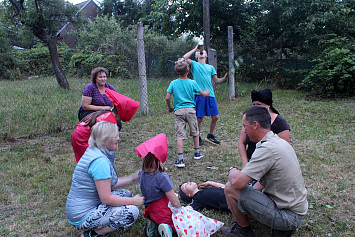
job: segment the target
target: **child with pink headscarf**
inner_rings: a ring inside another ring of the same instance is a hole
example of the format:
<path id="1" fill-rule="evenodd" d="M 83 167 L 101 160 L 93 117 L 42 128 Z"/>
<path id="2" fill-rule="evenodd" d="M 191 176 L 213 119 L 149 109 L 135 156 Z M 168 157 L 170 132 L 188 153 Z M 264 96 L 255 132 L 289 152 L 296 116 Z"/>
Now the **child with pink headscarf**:
<path id="1" fill-rule="evenodd" d="M 167 140 L 165 134 L 162 133 L 136 147 L 136 152 L 139 157 L 143 157 L 143 162 L 142 167 L 138 174 L 139 178 L 141 192 L 145 199 L 144 206 L 145 204 L 145 212 L 144 217 L 147 218 L 147 223 L 145 229 L 147 236 L 154 236 L 158 225 L 158 231 L 161 236 L 165 236 L 172 237 L 175 228 L 172 219 L 172 212 L 168 206 L 169 200 L 173 206 L 179 208 L 181 205 L 179 200 L 174 191 L 174 185 L 166 172 L 165 174 L 166 169 L 163 164 L 166 160 L 167 156 Z"/>

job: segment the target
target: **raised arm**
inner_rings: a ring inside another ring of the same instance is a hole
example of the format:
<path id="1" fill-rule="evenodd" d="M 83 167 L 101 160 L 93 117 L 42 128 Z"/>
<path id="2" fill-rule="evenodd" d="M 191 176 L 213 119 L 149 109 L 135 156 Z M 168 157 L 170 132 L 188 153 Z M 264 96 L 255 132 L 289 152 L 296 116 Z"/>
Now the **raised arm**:
<path id="1" fill-rule="evenodd" d="M 188 52 L 183 56 L 190 66 L 191 63 L 191 59 L 190 58 L 197 50 L 198 52 L 198 45 L 196 45 L 196 47 Z"/>

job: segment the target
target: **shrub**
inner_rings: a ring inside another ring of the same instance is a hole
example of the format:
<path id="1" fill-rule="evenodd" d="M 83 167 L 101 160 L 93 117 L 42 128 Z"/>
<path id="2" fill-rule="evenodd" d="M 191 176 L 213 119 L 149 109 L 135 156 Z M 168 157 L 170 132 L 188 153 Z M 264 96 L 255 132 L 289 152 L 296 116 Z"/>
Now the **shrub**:
<path id="1" fill-rule="evenodd" d="M 345 38 L 338 37 L 328 41 L 329 45 L 323 52 L 320 58 L 313 60 L 316 64 L 312 69 L 307 77 L 299 84 L 299 88 L 307 91 L 311 91 L 313 94 L 325 97 L 335 97 L 352 96 L 354 95 L 355 71 L 355 58 L 353 50 L 353 45 Z"/>
<path id="2" fill-rule="evenodd" d="M 118 53 L 114 54 L 106 54 L 99 52 L 94 52 L 87 48 L 79 51 L 73 54 L 70 61 L 70 65 L 76 74 L 80 76 L 87 75 L 90 73 L 93 68 L 101 66 L 107 68 L 111 74 L 110 76 L 115 76 L 130 77 L 130 74 L 126 66 L 126 58 Z"/>

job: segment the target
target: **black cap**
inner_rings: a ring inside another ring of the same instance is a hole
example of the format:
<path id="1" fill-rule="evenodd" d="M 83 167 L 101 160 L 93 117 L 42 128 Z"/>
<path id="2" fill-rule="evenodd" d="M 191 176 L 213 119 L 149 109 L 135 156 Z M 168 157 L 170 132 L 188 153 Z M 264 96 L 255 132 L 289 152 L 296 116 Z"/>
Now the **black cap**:
<path id="1" fill-rule="evenodd" d="M 257 101 L 259 101 L 270 106 L 270 109 L 275 113 L 279 114 L 279 113 L 272 105 L 273 102 L 272 97 L 272 91 L 269 89 L 266 89 L 257 91 L 255 90 L 251 91 L 251 96 L 252 102 Z"/>

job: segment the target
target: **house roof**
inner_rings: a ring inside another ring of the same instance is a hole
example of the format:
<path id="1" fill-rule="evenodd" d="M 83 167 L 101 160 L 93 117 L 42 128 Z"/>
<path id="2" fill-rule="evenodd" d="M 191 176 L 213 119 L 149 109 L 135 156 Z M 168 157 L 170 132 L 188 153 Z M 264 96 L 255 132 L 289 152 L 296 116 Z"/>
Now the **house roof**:
<path id="1" fill-rule="evenodd" d="M 92 2 L 99 8 L 98 4 L 93 0 L 88 0 L 77 4 L 76 5 L 79 9 L 75 16 L 76 16 L 91 2 Z M 57 32 L 56 36 L 58 37 L 61 33 L 70 23 L 70 21 L 67 21 L 61 29 Z"/>

